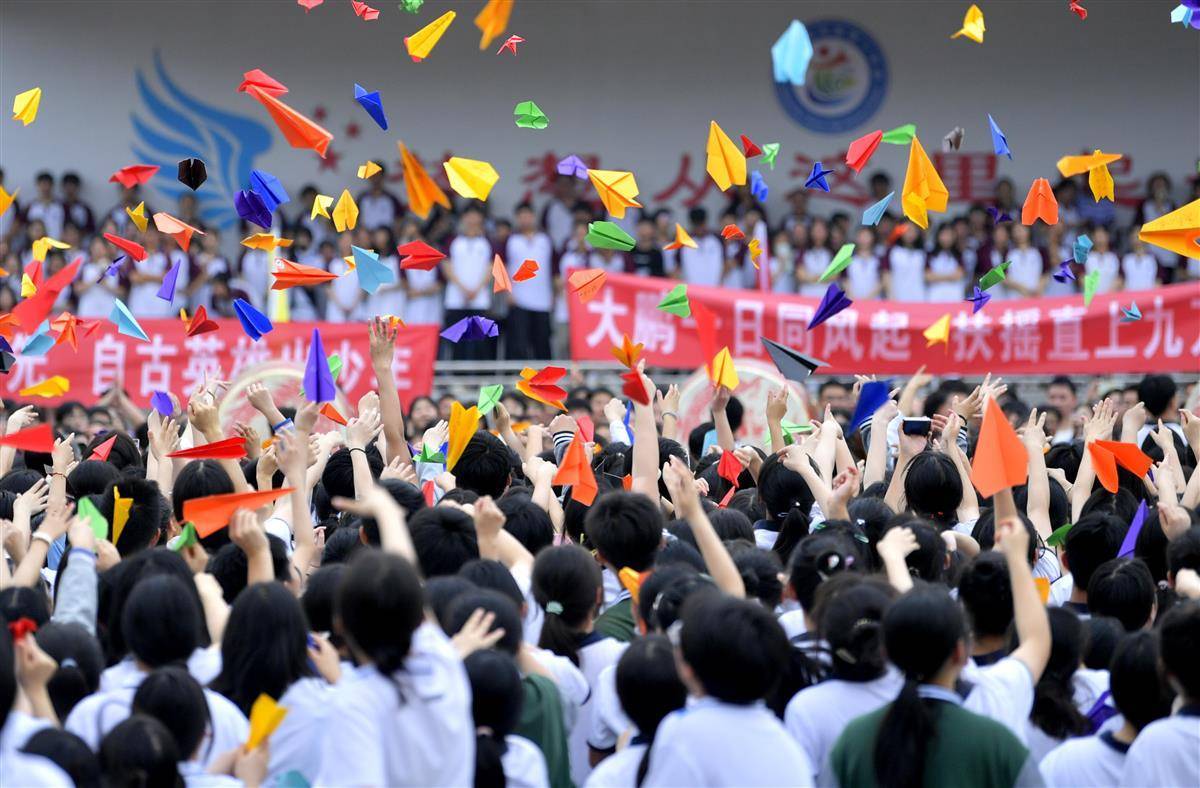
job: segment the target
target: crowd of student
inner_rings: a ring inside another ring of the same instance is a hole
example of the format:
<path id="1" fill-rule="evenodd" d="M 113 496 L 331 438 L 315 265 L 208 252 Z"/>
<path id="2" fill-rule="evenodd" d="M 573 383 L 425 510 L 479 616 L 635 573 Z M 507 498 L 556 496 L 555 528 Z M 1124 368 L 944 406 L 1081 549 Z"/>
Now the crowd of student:
<path id="1" fill-rule="evenodd" d="M 378 383 L 345 428 L 318 434 L 316 403 L 277 403 L 261 385 L 247 391 L 272 436 L 238 423 L 245 459 L 178 459 L 169 455 L 227 438 L 217 416 L 220 381 L 196 391 L 173 418 L 140 414 L 119 392 L 106 401 L 107 427 L 81 408 L 61 410 L 51 453 L 0 446 L 0 620 L 0 774 L 5 785 L 339 785 L 611 786 L 774 785 L 1172 786 L 1200 784 L 1200 502 L 1198 392 L 1162 375 L 1078 401 L 1071 380 L 1050 386 L 1056 426 L 989 377 L 977 386 L 915 377 L 855 432 L 846 425 L 859 388 L 828 382 L 809 403 L 812 431 L 785 435 L 786 391 L 770 397 L 766 447 L 741 433 L 741 403 L 726 389 L 715 390 L 709 422 L 680 435 L 674 387 L 631 409 L 606 391 L 573 391 L 565 414 L 507 395 L 479 430 L 458 435 L 429 399 L 403 410 L 388 370 L 396 338 L 386 321 L 371 321 L 371 357 Z M 1017 514 L 1001 517 L 970 482 L 981 418 L 992 399 L 1019 425 L 1029 480 L 1013 490 Z M 279 490 L 279 499 L 200 537 L 185 520 L 190 501 L 251 491 Z M 1088 445 L 1110 439 L 1139 446 L 1154 463 L 1143 479 L 1121 468 L 1116 494 L 1102 487 Z M 262 745 L 247 750 L 251 711 L 264 694 L 288 711 Z M 4 412 L 7 437 L 51 416 L 28 407 Z M 927 436 L 904 428 L 905 417 L 929 414 Z M 1130 551 L 1123 544 L 1143 502 L 1148 509 Z M 596 495 L 575 465 L 579 457 L 593 469 Z"/>
<path id="2" fill-rule="evenodd" d="M 7 273 L 0 285 L 0 313 L 10 310 L 21 292 L 21 277 L 33 260 L 32 242 L 45 236 L 70 244 L 70 250 L 50 250 L 45 267 L 51 273 L 79 254 L 85 258 L 83 270 L 58 304 L 85 318 L 110 316 L 114 298 L 122 298 L 136 317 L 166 317 L 203 305 L 211 315 L 234 317 L 232 299 L 242 297 L 265 309 L 274 258 L 278 256 L 339 274 L 346 273 L 352 245 L 379 251 L 381 261 L 397 272 L 396 282 L 367 295 L 352 276 L 287 291 L 292 320 L 360 320 L 391 313 L 411 323 L 451 324 L 470 314 L 487 314 L 502 321 L 503 356 L 514 359 L 564 357 L 567 309 L 560 272 L 574 267 L 675 277 L 692 284 L 752 289 L 763 285 L 742 239 L 724 240 L 721 229 L 736 223 L 748 238 L 761 236 L 773 291 L 820 297 L 828 285 L 817 281 L 843 244 L 854 244 L 853 256 L 838 281 L 851 298 L 908 301 L 960 301 L 981 274 L 1004 261 L 1011 261 L 1004 284 L 990 291 L 999 299 L 1080 293 L 1082 275 L 1061 281 L 1054 277 L 1062 261 L 1072 259 L 1076 236 L 1086 233 L 1094 245 L 1082 270 L 1099 273 L 1097 292 L 1134 291 L 1200 278 L 1200 263 L 1137 240 L 1139 226 L 1200 196 L 1200 178 L 1189 181 L 1190 197 L 1161 172 L 1147 179 L 1146 196 L 1129 218 L 1120 218 L 1112 201 L 1094 202 L 1079 178 L 1062 180 L 1056 187 L 1060 219 L 1056 226 L 1032 228 L 1020 224 L 1020 205 L 1012 181 L 999 179 L 991 205 L 975 204 L 923 232 L 913 225 L 903 230 L 898 198 L 876 226 L 861 226 L 858 215 L 839 210 L 826 217 L 810 214 L 807 190 L 791 192 L 784 216 L 770 217 L 746 187 L 733 190 L 727 206 L 711 214 L 698 207 L 683 215 L 664 209 L 633 209 L 620 221 L 638 241 L 631 252 L 593 249 L 584 239 L 588 222 L 604 217 L 589 183 L 561 175 L 545 203 L 517 206 L 511 219 L 493 215 L 486 203 L 460 201 L 454 212 L 436 206 L 426 221 L 414 216 L 387 186 L 385 169 L 355 198 L 360 212 L 356 229 L 338 234 L 329 220 L 309 213 L 318 190 L 307 185 L 275 217 L 273 232 L 294 244 L 272 251 L 241 247 L 202 220 L 195 196 L 186 192 L 177 206 L 159 206 L 137 186 L 118 188 L 117 205 L 100 215 L 82 199 L 80 177 L 43 172 L 0 219 L 0 258 Z M 144 201 L 147 218 L 161 209 L 206 232 L 185 252 L 151 225 L 139 233 L 128 213 Z M 514 288 L 511 295 L 494 296 L 491 276 L 493 255 L 499 254 L 513 273 L 526 260 L 536 260 L 542 273 Z M 424 239 L 448 255 L 440 268 L 400 270 L 396 245 Z M 139 239 L 149 254 L 142 262 L 127 261 L 111 276 L 105 273 L 121 252 L 102 238 L 104 232 Z M 878 171 L 869 179 L 872 201 L 896 189 L 889 175 Z M 178 263 L 182 264 L 171 303 L 157 296 L 164 277 Z M 676 222 L 684 226 L 698 246 L 663 251 L 676 238 Z M 449 355 L 478 355 L 482 347 L 446 345 Z M 243 221 L 237 240 L 262 230 Z"/>

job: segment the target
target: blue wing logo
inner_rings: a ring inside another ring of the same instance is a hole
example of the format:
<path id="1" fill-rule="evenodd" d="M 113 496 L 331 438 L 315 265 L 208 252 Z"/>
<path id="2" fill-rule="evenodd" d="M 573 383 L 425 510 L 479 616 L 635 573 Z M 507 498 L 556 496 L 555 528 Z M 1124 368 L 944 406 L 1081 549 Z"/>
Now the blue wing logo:
<path id="1" fill-rule="evenodd" d="M 273 137 L 268 127 L 250 117 L 234 114 L 209 105 L 183 91 L 168 74 L 163 64 L 160 51 L 154 53 L 154 75 L 157 84 L 153 86 L 141 69 L 136 72 L 137 89 L 146 110 L 131 114 L 131 120 L 137 139 L 130 148 L 140 162 L 159 166 L 161 170 L 152 182 L 157 192 L 175 204 L 189 189 L 174 178 L 178 161 L 187 158 L 200 158 L 206 163 L 209 179 L 195 194 L 201 219 L 224 230 L 237 224 L 238 216 L 234 207 L 234 197 L 244 178 L 254 166 L 255 159 L 271 147 Z"/>

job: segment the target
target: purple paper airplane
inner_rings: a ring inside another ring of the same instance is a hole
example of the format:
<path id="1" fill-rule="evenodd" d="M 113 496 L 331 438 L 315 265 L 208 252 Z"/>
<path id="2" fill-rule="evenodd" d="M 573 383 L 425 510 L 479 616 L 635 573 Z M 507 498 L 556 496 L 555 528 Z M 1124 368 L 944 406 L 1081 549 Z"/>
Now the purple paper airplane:
<path id="1" fill-rule="evenodd" d="M 235 209 L 240 217 L 265 229 L 270 230 L 272 222 L 271 212 L 261 195 L 256 192 L 248 190 L 241 190 L 235 196 Z"/>
<path id="2" fill-rule="evenodd" d="M 573 154 L 565 157 L 557 163 L 557 172 L 560 174 L 574 177 L 580 179 L 586 180 L 588 177 L 587 173 L 588 169 L 587 165 L 577 156 Z"/>
<path id="3" fill-rule="evenodd" d="M 1076 277 L 1071 268 L 1072 260 L 1067 260 L 1059 263 L 1059 270 L 1051 275 L 1055 281 L 1062 283 L 1069 281 L 1076 281 Z"/>
<path id="4" fill-rule="evenodd" d="M 165 418 L 170 418 L 174 413 L 174 406 L 168 393 L 164 391 L 155 390 L 152 394 L 150 403 L 152 408 Z"/>
<path id="5" fill-rule="evenodd" d="M 308 401 L 316 403 L 334 401 L 336 397 L 336 389 L 319 330 L 314 327 L 303 380 L 303 390 Z"/>
<path id="6" fill-rule="evenodd" d="M 992 296 L 986 292 L 982 290 L 976 285 L 973 294 L 965 300 L 973 302 L 973 314 L 977 313 L 991 300 Z"/>
<path id="7" fill-rule="evenodd" d="M 816 188 L 828 193 L 831 189 L 826 181 L 826 176 L 833 173 L 833 170 L 824 170 L 820 161 L 816 161 L 813 166 L 812 171 L 805 183 L 805 188 Z"/>
<path id="8" fill-rule="evenodd" d="M 815 314 L 807 326 L 807 330 L 811 330 L 821 324 L 848 307 L 853 303 L 835 283 L 831 283 L 823 296 Z"/>
<path id="9" fill-rule="evenodd" d="M 499 333 L 496 322 L 488 318 L 480 316 L 470 316 L 457 322 L 440 333 L 442 337 L 453 343 L 457 343 L 461 341 L 478 341 L 489 338 L 497 337 Z"/>

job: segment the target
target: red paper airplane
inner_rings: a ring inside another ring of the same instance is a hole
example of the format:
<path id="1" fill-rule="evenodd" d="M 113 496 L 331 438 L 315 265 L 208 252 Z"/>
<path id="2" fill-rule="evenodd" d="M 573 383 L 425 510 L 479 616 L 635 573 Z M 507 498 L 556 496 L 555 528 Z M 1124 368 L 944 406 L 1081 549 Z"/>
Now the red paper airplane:
<path id="1" fill-rule="evenodd" d="M 413 241 L 396 247 L 398 252 L 402 257 L 401 262 L 401 269 L 411 269 L 428 271 L 433 269 L 441 260 L 445 259 L 445 255 L 435 248 L 421 241 Z"/>
<path id="2" fill-rule="evenodd" d="M 110 243 L 122 250 L 132 258 L 135 262 L 140 262 L 146 259 L 147 255 L 145 248 L 137 243 L 109 233 L 104 233 L 103 237 Z"/>
<path id="3" fill-rule="evenodd" d="M 581 302 L 586 302 L 592 299 L 606 283 L 607 272 L 602 269 L 587 269 L 576 271 L 571 274 L 568 281 L 571 289 L 577 294 Z"/>
<path id="4" fill-rule="evenodd" d="M 744 240 L 746 235 L 734 224 L 729 224 L 724 227 L 721 232 L 722 237 L 726 240 Z"/>
<path id="5" fill-rule="evenodd" d="M 351 4 L 354 10 L 355 14 L 365 21 L 373 21 L 377 20 L 380 14 L 379 10 L 371 7 L 364 2 L 357 0 L 352 0 Z"/>
<path id="6" fill-rule="evenodd" d="M 876 130 L 855 140 L 849 145 L 845 159 L 846 164 L 857 173 L 861 171 L 878 147 L 882 139 L 883 130 Z"/>
<path id="7" fill-rule="evenodd" d="M 151 165 L 133 165 L 121 168 L 110 176 L 109 182 L 119 183 L 126 188 L 131 188 L 137 185 L 146 183 L 159 171 L 160 167 Z"/>
<path id="8" fill-rule="evenodd" d="M 96 446 L 92 452 L 88 459 L 107 461 L 118 437 L 114 433 L 112 436 Z"/>
<path id="9" fill-rule="evenodd" d="M 743 147 L 745 157 L 749 158 L 758 156 L 762 154 L 762 150 L 749 138 L 743 134 L 739 136 Z"/>
<path id="10" fill-rule="evenodd" d="M 40 424 L 0 438 L 0 446 L 6 446 L 26 451 L 49 454 L 53 451 L 54 437 L 49 424 Z"/>
<path id="11" fill-rule="evenodd" d="M 188 323 L 186 330 L 187 336 L 194 336 L 218 330 L 219 326 L 213 321 L 208 319 L 206 310 L 204 306 L 200 305 Z"/>
<path id="12" fill-rule="evenodd" d="M 281 258 L 275 258 L 279 267 L 274 272 L 274 281 L 271 286 L 271 290 L 283 290 L 296 286 L 304 286 L 318 284 L 336 279 L 337 275 L 322 269 L 298 263 Z"/>
<path id="13" fill-rule="evenodd" d="M 507 50 L 511 51 L 514 56 L 517 55 L 517 50 L 516 45 L 525 42 L 524 38 L 518 35 L 512 35 L 502 44 L 501 48 L 497 51 L 497 55 L 501 54 L 503 51 Z"/>
<path id="14" fill-rule="evenodd" d="M 534 278 L 538 272 L 539 268 L 537 261 L 530 259 L 526 259 L 521 265 L 515 274 L 511 275 L 514 282 L 522 282 Z"/>

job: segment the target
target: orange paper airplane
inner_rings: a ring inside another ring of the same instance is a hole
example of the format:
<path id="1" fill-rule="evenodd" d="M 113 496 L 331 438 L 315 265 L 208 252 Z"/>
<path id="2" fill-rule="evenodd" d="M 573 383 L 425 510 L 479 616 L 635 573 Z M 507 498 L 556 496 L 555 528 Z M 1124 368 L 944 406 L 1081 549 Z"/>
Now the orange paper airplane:
<path id="1" fill-rule="evenodd" d="M 566 373 L 566 369 L 553 366 L 548 366 L 539 371 L 526 367 L 521 373 L 521 379 L 516 382 L 516 386 L 524 395 L 541 403 L 549 405 L 565 412 L 563 401 L 567 395 L 566 390 L 556 384 Z"/>
<path id="2" fill-rule="evenodd" d="M 156 228 L 161 232 L 172 237 L 184 252 L 188 251 L 193 234 L 206 235 L 202 231 L 164 212 L 157 212 L 153 216 Z"/>
<path id="3" fill-rule="evenodd" d="M 1087 445 L 1096 477 L 1105 489 L 1112 493 L 1117 493 L 1119 479 L 1117 471 L 1118 465 L 1127 469 L 1140 478 L 1145 476 L 1154 462 L 1134 444 L 1121 442 L 1095 440 Z"/>
<path id="4" fill-rule="evenodd" d="M 346 426 L 348 422 L 337 410 L 331 402 L 325 402 L 319 410 L 319 414 L 342 426 Z"/>
<path id="5" fill-rule="evenodd" d="M 971 481 L 982 496 L 991 497 L 1001 490 L 1024 484 L 1028 477 L 1028 458 L 1023 444 L 994 398 L 988 398 L 970 473 Z"/>
<path id="6" fill-rule="evenodd" d="M 629 335 L 624 334 L 621 347 L 613 346 L 611 349 L 612 354 L 622 365 L 630 369 L 633 369 L 644 348 L 644 343 L 639 343 L 635 344 L 630 340 Z"/>
<path id="7" fill-rule="evenodd" d="M 293 488 L 281 488 L 271 490 L 242 493 L 223 494 L 191 499 L 183 503 L 183 520 L 193 524 L 199 537 L 204 538 L 227 526 L 232 515 L 239 509 L 254 510 L 291 493 Z"/>
<path id="8" fill-rule="evenodd" d="M 411 210 L 423 219 L 427 217 L 433 205 L 437 204 L 448 210 L 452 207 L 448 197 L 437 185 L 403 143 L 398 141 L 397 145 L 401 155 L 405 185 Z"/>
<path id="9" fill-rule="evenodd" d="M 526 281 L 535 277 L 538 272 L 539 268 L 537 261 L 531 259 L 527 259 L 521 264 L 516 273 L 512 275 L 513 281 L 518 282 Z"/>
<path id="10" fill-rule="evenodd" d="M 263 104 L 291 146 L 297 148 L 315 150 L 323 159 L 333 136 L 330 132 L 276 97 L 287 92 L 287 88 L 258 69 L 244 74 L 244 80 L 238 90 L 248 93 Z"/>
<path id="11" fill-rule="evenodd" d="M 592 505 L 598 491 L 598 486 L 588 458 L 582 435 L 577 430 L 551 483 L 556 486 L 570 485 L 572 489 L 571 494 L 573 500 L 587 506 Z"/>
<path id="12" fill-rule="evenodd" d="M 694 240 L 679 223 L 676 223 L 676 233 L 675 240 L 663 247 L 663 251 L 680 249 L 685 246 L 695 249 L 699 247 Z"/>
<path id="13" fill-rule="evenodd" d="M 571 290 L 575 292 L 581 301 L 585 303 L 593 298 L 605 284 L 607 277 L 607 272 L 602 269 L 595 268 L 576 271 L 571 274 L 568 280 Z"/>
<path id="14" fill-rule="evenodd" d="M 494 282 L 493 293 L 512 292 L 512 280 L 508 273 L 505 265 L 499 254 L 495 254 L 492 269 L 492 274 Z"/>
<path id="15" fill-rule="evenodd" d="M 905 179 L 902 190 L 902 206 L 904 215 L 923 229 L 928 229 L 928 211 L 946 211 L 949 193 L 917 137 L 913 136 L 910 146 L 910 154 Z"/>
<path id="16" fill-rule="evenodd" d="M 1023 225 L 1032 225 L 1039 218 L 1048 225 L 1054 225 L 1058 223 L 1058 205 L 1048 180 L 1044 178 L 1037 178 L 1033 182 L 1023 205 L 1021 219 Z"/>
<path id="17" fill-rule="evenodd" d="M 283 290 L 296 286 L 306 286 L 318 284 L 336 279 L 337 275 L 322 269 L 298 263 L 281 258 L 276 258 L 277 267 L 274 272 L 274 281 L 271 286 L 271 290 Z"/>

